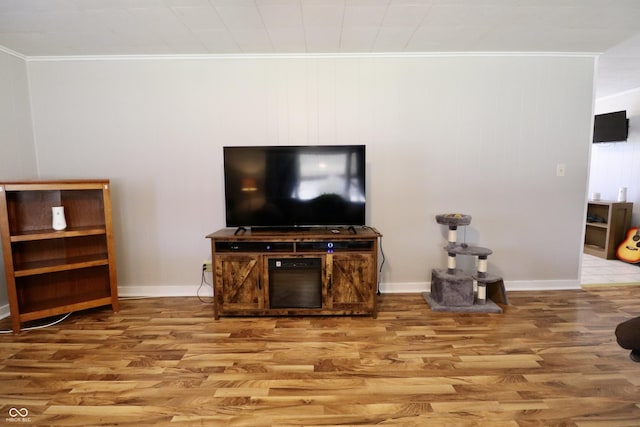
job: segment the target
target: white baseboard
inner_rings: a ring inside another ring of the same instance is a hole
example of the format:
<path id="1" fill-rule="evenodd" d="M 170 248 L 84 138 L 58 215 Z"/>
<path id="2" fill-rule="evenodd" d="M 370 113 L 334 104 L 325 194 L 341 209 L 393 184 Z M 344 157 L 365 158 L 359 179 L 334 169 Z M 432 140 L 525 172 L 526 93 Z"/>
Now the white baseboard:
<path id="1" fill-rule="evenodd" d="M 580 279 L 574 279 L 572 280 L 549 280 L 527 281 L 505 281 L 505 287 L 507 291 L 535 291 L 558 290 L 572 290 L 581 289 Z"/>
<path id="2" fill-rule="evenodd" d="M 574 280 L 555 280 L 523 281 L 505 281 L 505 287 L 507 291 L 535 291 L 558 290 L 569 290 L 581 288 L 580 281 L 576 279 Z M 407 282 L 403 283 L 380 283 L 380 293 L 414 293 L 429 292 L 431 287 L 430 282 Z"/>
<path id="3" fill-rule="evenodd" d="M 198 291 L 199 286 L 191 284 L 186 285 L 144 286 L 119 286 L 119 297 L 165 297 L 196 296 L 197 291 L 201 297 L 212 297 L 212 287 L 205 285 Z M 573 280 L 523 281 L 505 281 L 505 287 L 507 291 L 528 291 L 563 290 L 580 289 L 581 287 L 578 279 Z M 399 283 L 380 283 L 380 293 L 418 293 L 430 291 L 430 282 L 401 282 Z"/>
<path id="4" fill-rule="evenodd" d="M 206 284 L 202 286 L 190 284 L 183 285 L 172 285 L 150 286 L 139 285 L 127 286 L 118 286 L 118 296 L 123 298 L 134 297 L 191 297 L 195 296 L 208 297 L 212 297 L 212 288 Z"/>
<path id="5" fill-rule="evenodd" d="M 140 297 L 192 297 L 196 296 L 205 297 L 212 297 L 212 288 L 207 285 L 202 286 L 191 284 L 186 284 L 182 285 L 163 285 L 159 286 L 139 285 L 129 285 L 120 286 L 118 290 L 119 296 L 123 298 Z M 556 280 L 524 281 L 505 281 L 505 287 L 507 291 L 533 291 L 566 290 L 581 289 L 579 279 L 574 280 Z M 418 293 L 430 291 L 430 282 L 403 282 L 399 283 L 380 283 L 380 292 L 385 294 L 402 293 Z M 9 304 L 0 307 L 0 320 L 10 316 Z"/>
<path id="6" fill-rule="evenodd" d="M 430 291 L 430 282 L 403 282 L 399 283 L 381 283 L 379 288 L 380 292 L 385 294 L 402 293 L 421 293 L 426 291 Z"/>
<path id="7" fill-rule="evenodd" d="M 0 319 L 2 319 L 6 318 L 10 316 L 10 308 L 8 304 L 4 304 L 6 305 L 0 306 Z"/>

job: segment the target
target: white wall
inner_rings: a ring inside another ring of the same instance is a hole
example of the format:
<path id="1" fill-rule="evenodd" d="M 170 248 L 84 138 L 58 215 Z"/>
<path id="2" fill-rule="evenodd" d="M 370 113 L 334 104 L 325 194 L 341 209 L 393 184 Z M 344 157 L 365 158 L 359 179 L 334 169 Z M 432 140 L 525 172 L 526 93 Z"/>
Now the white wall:
<path id="1" fill-rule="evenodd" d="M 467 241 L 492 248 L 488 270 L 504 277 L 509 288 L 578 286 L 588 166 L 588 154 L 592 109 L 594 57 L 576 56 L 429 56 L 421 57 L 332 57 L 160 58 L 29 61 L 35 130 L 42 177 L 104 177 L 111 178 L 120 288 L 122 294 L 193 294 L 200 279 L 201 261 L 210 255 L 206 234 L 224 226 L 222 151 L 223 145 L 286 144 L 367 144 L 368 223 L 383 232 L 386 261 L 382 279 L 385 292 L 425 289 L 432 269 L 446 265 L 446 230 L 435 223 L 435 214 L 450 212 L 470 213 L 474 218 L 466 233 Z M 556 177 L 556 164 L 566 163 L 566 177 Z"/>
<path id="2" fill-rule="evenodd" d="M 32 178 L 37 177 L 36 161 L 32 129 L 27 78 L 27 71 L 24 59 L 0 49 L 0 181 L 5 181 Z M 8 298 L 6 292 L 6 284 L 2 251 L 0 247 L 0 319 L 8 313 Z"/>
<path id="3" fill-rule="evenodd" d="M 622 110 L 626 110 L 629 121 L 629 133 L 627 142 L 593 144 L 591 155 L 591 166 L 589 182 L 589 194 L 600 191 L 602 200 L 617 200 L 619 187 L 627 187 L 627 201 L 634 203 L 632 219 L 632 224 L 636 226 L 640 225 L 640 87 L 638 89 L 596 100 L 594 113 L 599 114 Z"/>

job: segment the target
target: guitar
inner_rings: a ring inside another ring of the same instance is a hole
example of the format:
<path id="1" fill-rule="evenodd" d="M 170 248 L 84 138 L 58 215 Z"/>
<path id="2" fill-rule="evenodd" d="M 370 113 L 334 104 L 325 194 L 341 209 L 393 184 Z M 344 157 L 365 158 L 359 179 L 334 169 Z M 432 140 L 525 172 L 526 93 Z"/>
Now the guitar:
<path id="1" fill-rule="evenodd" d="M 640 263 L 640 229 L 637 227 L 632 227 L 627 233 L 626 239 L 620 245 L 617 250 L 616 254 L 619 259 L 626 262 L 631 263 Z"/>

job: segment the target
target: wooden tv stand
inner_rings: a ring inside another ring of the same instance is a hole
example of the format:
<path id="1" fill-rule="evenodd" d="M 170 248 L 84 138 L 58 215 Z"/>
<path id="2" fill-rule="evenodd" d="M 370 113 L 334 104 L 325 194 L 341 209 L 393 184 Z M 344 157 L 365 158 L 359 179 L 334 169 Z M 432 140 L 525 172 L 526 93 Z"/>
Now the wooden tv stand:
<path id="1" fill-rule="evenodd" d="M 376 315 L 376 306 L 378 279 L 377 257 L 380 234 L 376 229 L 369 227 L 357 227 L 353 230 L 345 228 L 311 228 L 301 231 L 238 230 L 230 228 L 220 230 L 206 236 L 211 239 L 214 295 L 214 317 L 229 316 L 336 315 Z"/>

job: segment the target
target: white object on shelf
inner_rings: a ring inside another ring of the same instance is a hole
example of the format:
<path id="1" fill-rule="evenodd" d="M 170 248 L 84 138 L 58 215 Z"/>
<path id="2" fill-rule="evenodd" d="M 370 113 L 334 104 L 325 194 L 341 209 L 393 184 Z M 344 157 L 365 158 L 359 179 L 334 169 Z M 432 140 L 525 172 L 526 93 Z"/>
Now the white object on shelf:
<path id="1" fill-rule="evenodd" d="M 52 208 L 52 228 L 59 231 L 66 229 L 67 225 L 63 206 L 56 206 Z"/>
<path id="2" fill-rule="evenodd" d="M 619 189 L 617 202 L 626 202 L 627 192 L 627 188 L 625 187 L 620 187 Z"/>

